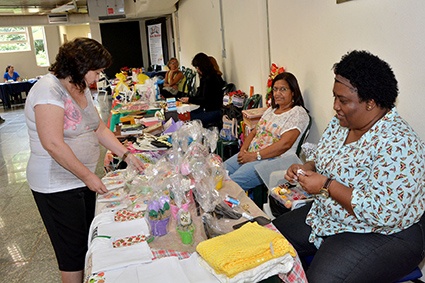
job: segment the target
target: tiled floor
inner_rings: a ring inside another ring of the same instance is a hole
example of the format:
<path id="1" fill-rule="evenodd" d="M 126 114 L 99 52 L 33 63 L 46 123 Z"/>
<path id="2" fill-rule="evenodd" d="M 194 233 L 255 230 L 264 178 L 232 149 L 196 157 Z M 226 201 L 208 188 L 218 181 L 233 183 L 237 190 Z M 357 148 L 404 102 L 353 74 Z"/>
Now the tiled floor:
<path id="1" fill-rule="evenodd" d="M 26 179 L 26 166 L 29 156 L 29 143 L 23 107 L 5 110 L 0 105 L 0 116 L 6 120 L 4 123 L 0 124 L 0 282 L 41 283 L 55 283 L 61 281 L 54 253 L 48 236 L 38 212 Z M 102 118 L 106 119 L 109 113 L 110 101 L 104 102 L 100 95 L 98 108 Z M 102 175 L 101 162 L 97 173 Z"/>

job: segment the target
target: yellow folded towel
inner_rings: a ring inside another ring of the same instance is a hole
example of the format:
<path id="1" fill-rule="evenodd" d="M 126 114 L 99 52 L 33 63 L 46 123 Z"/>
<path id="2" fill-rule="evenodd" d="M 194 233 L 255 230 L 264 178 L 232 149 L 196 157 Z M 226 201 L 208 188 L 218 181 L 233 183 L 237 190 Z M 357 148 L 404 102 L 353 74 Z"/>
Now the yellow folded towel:
<path id="1" fill-rule="evenodd" d="M 289 253 L 294 257 L 296 254 L 294 249 L 290 243 L 279 233 L 261 226 L 254 222 L 245 224 L 240 228 L 227 234 L 216 237 L 199 243 L 196 250 L 209 265 L 219 274 L 224 274 L 230 278 L 241 272 L 258 266 L 271 259 L 277 258 Z"/>

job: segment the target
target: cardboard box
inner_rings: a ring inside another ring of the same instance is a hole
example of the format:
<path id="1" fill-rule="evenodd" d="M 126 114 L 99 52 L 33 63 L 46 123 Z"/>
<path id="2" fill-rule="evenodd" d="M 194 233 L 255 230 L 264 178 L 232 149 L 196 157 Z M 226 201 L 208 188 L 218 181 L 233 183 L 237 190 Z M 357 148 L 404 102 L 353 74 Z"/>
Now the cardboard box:
<path id="1" fill-rule="evenodd" d="M 262 115 L 263 115 L 267 108 L 268 107 L 263 107 L 265 108 L 256 108 L 245 110 L 242 111 L 243 116 L 243 120 L 245 127 L 245 129 L 249 129 L 249 130 L 253 129 L 260 119 Z M 247 132 L 246 135 L 248 134 Z"/>

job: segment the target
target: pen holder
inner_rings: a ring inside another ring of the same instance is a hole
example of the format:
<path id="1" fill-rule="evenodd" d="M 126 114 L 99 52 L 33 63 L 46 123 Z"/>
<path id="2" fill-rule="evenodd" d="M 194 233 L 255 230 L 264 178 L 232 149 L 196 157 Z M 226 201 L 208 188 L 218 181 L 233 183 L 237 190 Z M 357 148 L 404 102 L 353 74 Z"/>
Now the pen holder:
<path id="1" fill-rule="evenodd" d="M 156 220 L 158 219 L 149 219 L 149 222 L 151 230 L 151 234 L 154 236 L 162 236 L 167 234 L 168 232 L 168 230 L 167 229 L 170 218 L 171 217 L 167 217 L 167 218 Z"/>

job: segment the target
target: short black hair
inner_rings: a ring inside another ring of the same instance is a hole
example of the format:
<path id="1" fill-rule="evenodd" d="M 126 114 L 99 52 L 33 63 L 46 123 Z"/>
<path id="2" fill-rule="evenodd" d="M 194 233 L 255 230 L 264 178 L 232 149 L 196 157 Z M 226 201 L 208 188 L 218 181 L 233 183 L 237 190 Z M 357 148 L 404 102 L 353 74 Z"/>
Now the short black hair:
<path id="1" fill-rule="evenodd" d="M 334 64 L 333 68 L 335 75 L 339 75 L 349 80 L 351 85 L 357 89 L 357 93 L 360 101 L 374 100 L 377 106 L 388 109 L 394 108 L 396 99 L 398 95 L 398 83 L 392 70 L 389 64 L 384 61 L 377 56 L 363 50 L 355 50 L 343 55 L 340 62 Z"/>

